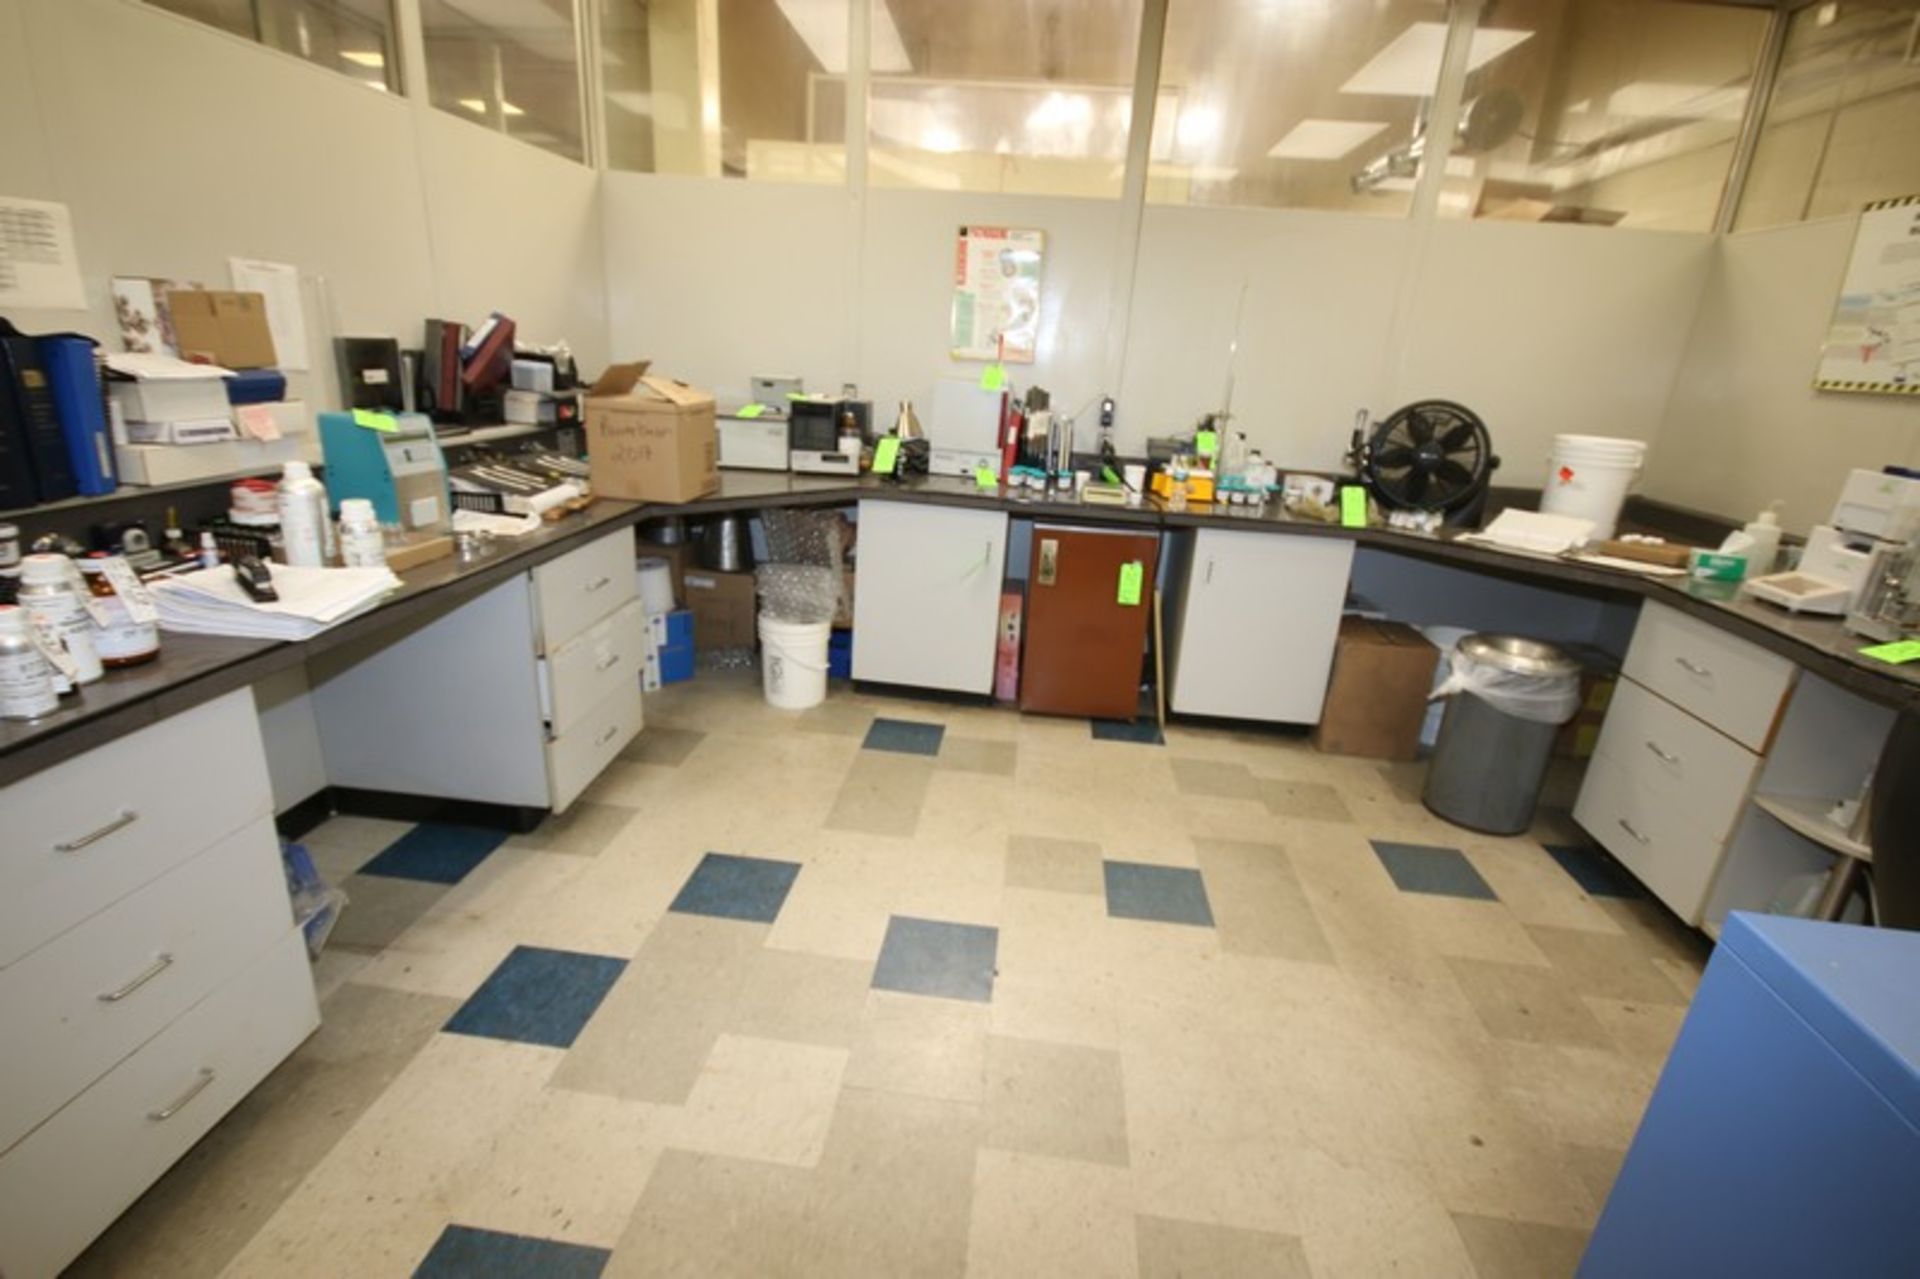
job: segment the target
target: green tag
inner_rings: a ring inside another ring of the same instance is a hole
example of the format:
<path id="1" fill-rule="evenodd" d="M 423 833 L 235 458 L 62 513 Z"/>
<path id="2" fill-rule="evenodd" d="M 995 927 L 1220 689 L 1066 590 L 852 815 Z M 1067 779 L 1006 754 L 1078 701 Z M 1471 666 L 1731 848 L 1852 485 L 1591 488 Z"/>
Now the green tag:
<path id="1" fill-rule="evenodd" d="M 751 419 L 760 417 L 766 410 L 766 406 L 759 403 L 750 403 L 737 410 L 736 417 L 743 419 Z"/>
<path id="2" fill-rule="evenodd" d="M 1195 450 L 1199 455 L 1211 457 L 1217 453 L 1218 447 L 1218 432 L 1210 430 L 1201 430 L 1196 432 L 1195 439 Z"/>
<path id="3" fill-rule="evenodd" d="M 805 392 L 788 392 L 785 397 L 790 401 L 797 401 L 810 398 Z"/>
<path id="4" fill-rule="evenodd" d="M 983 464 L 976 467 L 975 473 L 976 485 L 983 490 L 992 490 L 998 488 L 998 479 L 994 470 L 988 466 Z"/>
<path id="5" fill-rule="evenodd" d="M 1366 490 L 1360 486 L 1344 486 L 1341 491 L 1341 522 L 1343 527 L 1363 528 L 1368 526 L 1368 503 Z"/>
<path id="6" fill-rule="evenodd" d="M 997 362 L 988 366 L 982 373 L 979 384 L 981 389 L 987 391 L 998 391 L 1004 388 L 1006 380 L 1006 372 L 1003 366 Z"/>
<path id="7" fill-rule="evenodd" d="M 1102 471 L 1102 475 L 1104 482 L 1111 484 L 1118 484 L 1122 483 L 1122 477 L 1109 466 L 1103 466 Z"/>
<path id="8" fill-rule="evenodd" d="M 1860 650 L 1861 655 L 1875 660 L 1892 664 L 1900 664 L 1920 659 L 1920 640 L 1909 639 L 1867 647 Z"/>
<path id="9" fill-rule="evenodd" d="M 1117 594 L 1117 602 L 1124 606 L 1138 606 L 1141 602 L 1144 579 L 1144 567 L 1141 561 L 1131 561 L 1120 565 Z"/>
<path id="10" fill-rule="evenodd" d="M 897 466 L 901 440 L 894 436 L 884 436 L 876 442 L 872 469 L 875 474 L 887 475 L 893 474 Z"/>
<path id="11" fill-rule="evenodd" d="M 357 408 L 351 411 L 355 425 L 377 431 L 390 433 L 397 431 L 397 421 L 392 414 Z"/>

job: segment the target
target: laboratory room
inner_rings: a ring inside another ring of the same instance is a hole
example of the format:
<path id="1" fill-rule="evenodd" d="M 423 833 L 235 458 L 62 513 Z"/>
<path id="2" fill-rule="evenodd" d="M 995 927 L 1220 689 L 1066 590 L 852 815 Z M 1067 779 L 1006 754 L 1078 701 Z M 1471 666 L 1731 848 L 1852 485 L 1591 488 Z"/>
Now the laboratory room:
<path id="1" fill-rule="evenodd" d="M 0 1278 L 983 1279 L 1642 1279 L 1920 1274 L 1920 99 L 1919 0 L 0 0 Z"/>

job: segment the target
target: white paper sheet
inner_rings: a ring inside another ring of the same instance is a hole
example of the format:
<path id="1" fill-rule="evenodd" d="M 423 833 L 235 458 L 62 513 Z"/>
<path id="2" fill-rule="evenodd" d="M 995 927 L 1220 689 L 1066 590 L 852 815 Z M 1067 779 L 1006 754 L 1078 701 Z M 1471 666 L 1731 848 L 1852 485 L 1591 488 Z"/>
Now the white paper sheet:
<path id="1" fill-rule="evenodd" d="M 229 260 L 234 291 L 262 293 L 264 299 L 268 322 L 279 366 L 284 371 L 307 371 L 311 366 L 298 269 L 294 265 L 236 257 Z"/>
<path id="2" fill-rule="evenodd" d="M 0 196 L 0 310 L 16 308 L 85 309 L 85 302 L 69 211 L 64 204 Z"/>

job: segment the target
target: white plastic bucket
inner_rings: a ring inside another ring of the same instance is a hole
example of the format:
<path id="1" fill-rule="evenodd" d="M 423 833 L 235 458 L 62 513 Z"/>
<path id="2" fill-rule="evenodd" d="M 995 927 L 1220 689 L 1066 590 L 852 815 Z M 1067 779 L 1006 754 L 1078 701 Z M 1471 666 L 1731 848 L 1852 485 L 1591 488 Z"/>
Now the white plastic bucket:
<path id="1" fill-rule="evenodd" d="M 673 611 L 675 604 L 671 567 L 669 561 L 660 557 L 648 557 L 639 559 L 637 569 L 637 587 L 645 615 L 652 616 Z"/>
<path id="2" fill-rule="evenodd" d="M 769 705 L 783 709 L 806 709 L 820 704 L 825 699 L 831 622 L 809 623 L 785 622 L 763 615 L 758 620 L 758 631 L 761 642 L 764 694 Z"/>
<path id="3" fill-rule="evenodd" d="M 1540 508 L 1543 513 L 1585 518 L 1593 521 L 1592 539 L 1598 540 L 1613 536 L 1624 500 L 1643 464 L 1646 445 L 1636 440 L 1580 435 L 1558 435 L 1551 455 Z"/>

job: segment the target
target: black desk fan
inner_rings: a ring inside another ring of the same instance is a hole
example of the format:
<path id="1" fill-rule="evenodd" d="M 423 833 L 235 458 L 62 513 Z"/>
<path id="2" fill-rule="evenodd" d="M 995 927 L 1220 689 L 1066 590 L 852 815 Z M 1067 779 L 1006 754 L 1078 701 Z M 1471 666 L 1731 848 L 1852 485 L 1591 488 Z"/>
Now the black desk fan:
<path id="1" fill-rule="evenodd" d="M 1368 429 L 1364 410 L 1354 432 L 1347 462 L 1381 504 L 1389 508 L 1438 512 L 1449 525 L 1478 525 L 1493 471 L 1499 466 L 1485 423 L 1468 408 L 1447 400 L 1421 400 L 1403 407 Z"/>

